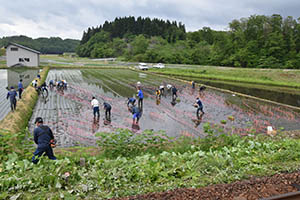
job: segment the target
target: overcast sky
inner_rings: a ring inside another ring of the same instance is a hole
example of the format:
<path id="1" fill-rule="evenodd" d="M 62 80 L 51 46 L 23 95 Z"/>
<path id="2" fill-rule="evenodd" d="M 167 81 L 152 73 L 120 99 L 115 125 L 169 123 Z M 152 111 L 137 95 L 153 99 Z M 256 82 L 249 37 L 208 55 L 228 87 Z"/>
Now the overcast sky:
<path id="1" fill-rule="evenodd" d="M 284 17 L 291 16 L 295 19 L 300 18 L 300 0 L 202 0 L 0 0 L 0 37 L 16 35 L 25 35 L 33 38 L 54 36 L 55 37 L 81 39 L 83 31 L 92 26 L 97 26 L 103 24 L 105 20 L 112 21 L 117 17 L 132 16 L 139 17 L 137 16 L 174 20 L 184 23 L 187 31 L 196 31 L 206 26 L 216 30 L 227 30 L 229 22 L 235 19 L 239 19 L 253 15 L 266 15 L 279 14 Z"/>

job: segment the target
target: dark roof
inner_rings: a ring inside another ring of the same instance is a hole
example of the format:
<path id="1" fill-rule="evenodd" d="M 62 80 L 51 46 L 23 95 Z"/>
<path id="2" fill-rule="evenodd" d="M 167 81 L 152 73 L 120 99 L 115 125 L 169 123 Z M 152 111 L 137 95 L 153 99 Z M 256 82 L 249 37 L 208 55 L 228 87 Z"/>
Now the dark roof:
<path id="1" fill-rule="evenodd" d="M 26 50 L 30 51 L 34 53 L 40 54 L 40 52 L 30 48 L 23 46 L 22 45 L 10 42 L 7 46 L 5 46 L 6 49 L 9 45 L 13 45 Z"/>

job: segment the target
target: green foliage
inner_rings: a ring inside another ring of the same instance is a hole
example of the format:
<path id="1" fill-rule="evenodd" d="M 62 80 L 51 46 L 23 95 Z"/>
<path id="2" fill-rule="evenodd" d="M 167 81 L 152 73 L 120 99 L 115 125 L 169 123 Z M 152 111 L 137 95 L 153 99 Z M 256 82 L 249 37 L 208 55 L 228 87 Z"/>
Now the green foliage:
<path id="1" fill-rule="evenodd" d="M 79 45 L 80 41 L 78 40 L 70 39 L 66 39 L 62 40 L 62 39 L 58 37 L 42 38 L 33 39 L 29 37 L 23 36 L 13 36 L 9 37 L 3 37 L 0 41 L 0 47 L 5 46 L 10 42 L 17 43 L 36 50 L 39 51 L 44 54 L 62 54 L 65 52 L 75 52 L 76 47 Z"/>
<path id="2" fill-rule="evenodd" d="M 204 27 L 198 31 L 186 33 L 184 26 L 180 23 L 172 22 L 146 18 L 144 19 L 140 17 L 136 19 L 133 17 L 117 18 L 112 22 L 106 22 L 102 25 L 96 28 L 90 28 L 84 33 L 79 47 L 77 51 L 78 55 L 84 57 L 107 57 L 111 56 L 115 57 L 122 56 L 128 61 L 141 61 L 153 63 L 159 62 L 179 64 L 194 64 L 207 65 L 230 66 L 248 68 L 285 68 L 300 69 L 298 55 L 300 51 L 300 24 L 291 17 L 283 18 L 279 15 L 266 16 L 262 15 L 253 15 L 248 18 L 244 18 L 240 20 L 233 20 L 229 25 L 230 31 L 217 31 L 213 30 L 208 27 Z M 97 34 L 106 32 L 110 39 L 100 40 L 94 41 Z"/>
<path id="3" fill-rule="evenodd" d="M 105 156 L 111 158 L 115 158 L 119 156 L 126 157 L 134 157 L 138 155 L 144 154 L 145 152 L 152 153 L 157 153 L 161 152 L 166 149 L 164 144 L 166 144 L 172 139 L 162 132 L 158 133 L 154 133 L 153 131 L 146 131 L 140 134 L 135 134 L 128 130 L 119 129 L 114 133 L 97 133 L 96 136 L 100 138 L 97 142 L 100 147 L 101 147 L 103 151 Z"/>
<path id="4" fill-rule="evenodd" d="M 280 135 L 272 138 L 262 135 L 257 135 L 253 137 L 243 137 L 226 133 L 218 127 L 213 128 L 210 124 L 206 123 L 203 130 L 208 134 L 204 139 L 183 137 L 175 139 L 166 137 L 163 133 L 156 133 L 149 131 L 139 134 L 134 134 L 127 130 L 120 129 L 113 133 L 98 133 L 98 143 L 102 150 L 98 155 L 91 156 L 66 153 L 58 155 L 58 160 L 54 161 L 42 157 L 37 165 L 32 164 L 29 160 L 31 156 L 28 152 L 34 149 L 28 149 L 24 142 L 25 132 L 15 135 L 0 137 L 1 151 L 0 177 L 0 199 L 17 198 L 25 199 L 46 197 L 50 199 L 78 199 L 95 198 L 100 199 L 126 196 L 168 190 L 183 187 L 191 187 L 195 188 L 218 183 L 229 183 L 237 180 L 246 179 L 251 176 L 261 176 L 270 175 L 282 171 L 290 171 L 298 169 L 300 146 L 299 139 L 286 138 Z M 85 165 L 80 166 L 80 157 L 85 158 Z M 24 151 L 15 151 L 19 149 Z M 11 148 L 15 145 L 15 149 Z"/>

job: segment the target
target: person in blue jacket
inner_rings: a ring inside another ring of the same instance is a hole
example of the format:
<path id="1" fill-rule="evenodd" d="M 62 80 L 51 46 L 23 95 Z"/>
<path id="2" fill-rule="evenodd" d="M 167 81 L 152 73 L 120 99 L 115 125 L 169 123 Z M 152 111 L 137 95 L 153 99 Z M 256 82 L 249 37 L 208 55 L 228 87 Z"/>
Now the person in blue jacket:
<path id="1" fill-rule="evenodd" d="M 141 110 L 143 107 L 143 100 L 144 96 L 142 90 L 140 89 L 139 88 L 138 93 L 137 95 L 139 99 L 138 100 L 138 106 Z"/>
<path id="2" fill-rule="evenodd" d="M 15 87 L 11 86 L 10 90 L 7 95 L 7 100 L 9 97 L 10 101 L 11 111 L 17 110 L 16 109 L 16 105 L 17 101 L 16 99 L 17 93 L 14 88 Z"/>
<path id="3" fill-rule="evenodd" d="M 103 103 L 103 104 L 105 112 L 105 117 L 107 121 L 111 121 L 111 107 L 112 109 L 111 105 L 106 102 Z"/>
<path id="4" fill-rule="evenodd" d="M 21 78 L 18 84 L 19 100 L 20 99 L 22 98 L 22 93 L 24 89 L 22 81 L 22 80 Z"/>
<path id="5" fill-rule="evenodd" d="M 197 96 L 195 105 L 197 106 L 197 110 L 196 115 L 199 120 L 200 117 L 199 113 L 201 110 L 201 114 L 204 114 L 203 107 L 203 105 L 199 97 L 198 98 Z"/>
<path id="6" fill-rule="evenodd" d="M 132 110 L 133 118 L 133 124 L 138 124 L 140 117 L 141 119 L 142 114 L 141 110 L 137 107 L 135 105 Z"/>
<path id="7" fill-rule="evenodd" d="M 32 162 L 35 164 L 37 164 L 39 160 L 38 158 L 44 154 L 48 156 L 48 158 L 52 160 L 56 160 L 57 159 L 54 155 L 51 145 L 51 140 L 54 140 L 54 138 L 53 134 L 51 130 L 48 126 L 44 125 L 43 124 L 43 120 L 40 116 L 35 119 L 35 123 L 37 127 L 34 130 L 34 142 L 37 144 L 37 148 L 35 152 L 33 153 L 34 155 L 32 158 Z"/>

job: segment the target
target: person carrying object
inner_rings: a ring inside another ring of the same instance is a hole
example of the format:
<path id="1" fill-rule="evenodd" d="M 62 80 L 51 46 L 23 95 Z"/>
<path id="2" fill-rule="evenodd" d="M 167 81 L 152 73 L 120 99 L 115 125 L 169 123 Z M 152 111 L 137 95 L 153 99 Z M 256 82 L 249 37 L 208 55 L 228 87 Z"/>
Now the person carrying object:
<path id="1" fill-rule="evenodd" d="M 54 137 L 52 131 L 48 126 L 44 125 L 43 124 L 43 120 L 40 116 L 35 119 L 35 123 L 36 127 L 33 134 L 34 136 L 34 141 L 37 145 L 37 147 L 32 158 L 32 162 L 35 164 L 37 164 L 39 160 L 38 158 L 42 156 L 43 154 L 47 155 L 49 159 L 54 160 L 58 159 L 54 156 L 54 155 L 52 147 L 56 143 L 54 139 Z"/>
<path id="2" fill-rule="evenodd" d="M 7 100 L 9 97 L 10 101 L 11 111 L 17 110 L 16 109 L 16 105 L 17 101 L 16 99 L 17 93 L 12 85 L 10 88 L 10 90 L 7 94 L 7 98 L 6 96 Z"/>
<path id="3" fill-rule="evenodd" d="M 96 114 L 98 119 L 100 117 L 99 104 L 98 100 L 94 97 L 92 97 L 91 106 L 92 104 L 94 119 L 96 116 Z"/>

